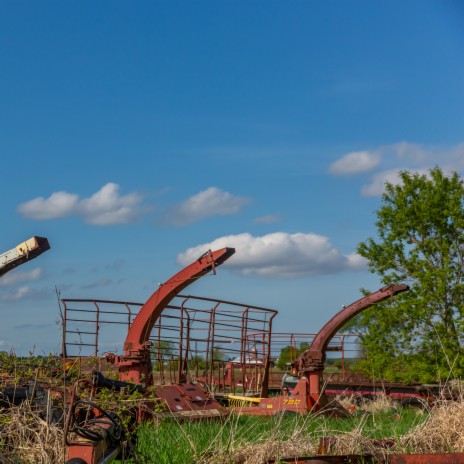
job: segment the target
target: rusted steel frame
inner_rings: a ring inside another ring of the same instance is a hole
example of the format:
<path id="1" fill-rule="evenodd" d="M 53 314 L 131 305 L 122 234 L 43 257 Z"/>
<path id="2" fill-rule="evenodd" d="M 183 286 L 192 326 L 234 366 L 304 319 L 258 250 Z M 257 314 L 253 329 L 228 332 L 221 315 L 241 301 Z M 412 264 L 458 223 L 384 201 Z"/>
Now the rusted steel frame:
<path id="1" fill-rule="evenodd" d="M 271 351 L 271 347 L 272 327 L 273 320 L 277 313 L 273 313 L 270 317 L 268 324 L 268 334 L 267 338 L 266 351 L 265 366 L 264 373 L 262 381 L 260 396 L 263 397 L 267 397 L 269 392 L 269 376 Z"/>
<path id="2" fill-rule="evenodd" d="M 464 464 L 464 453 L 443 453 L 441 454 L 406 454 L 388 455 L 386 460 L 386 464 Z"/>
<path id="3" fill-rule="evenodd" d="M 344 379 L 346 376 L 346 372 L 345 353 L 346 355 L 345 349 L 345 345 L 346 335 L 342 335 L 341 338 L 341 353 L 342 371 L 342 375 Z"/>
<path id="4" fill-rule="evenodd" d="M 95 345 L 94 356 L 97 357 L 98 355 L 98 349 L 99 329 L 100 309 L 97 302 L 95 301 L 94 300 L 94 304 L 96 308 L 96 318 L 95 341 Z"/>
<path id="5" fill-rule="evenodd" d="M 380 462 L 371 455 L 350 455 L 328 456 L 321 456 L 304 457 L 280 458 L 276 460 L 272 459 L 266 462 L 268 464 L 289 463 L 302 464 L 300 463 L 313 464 L 376 464 Z"/>
<path id="6" fill-rule="evenodd" d="M 214 353 L 215 345 L 214 347 L 215 341 L 215 327 L 216 329 L 215 323 L 216 311 L 220 304 L 220 302 L 217 302 L 211 310 L 210 331 L 210 335 L 209 339 L 211 340 L 211 351 L 209 379 L 209 384 L 211 385 L 213 384 L 214 372 Z"/>
<path id="7" fill-rule="evenodd" d="M 223 320 L 234 319 L 243 319 L 241 314 L 244 310 L 240 311 L 240 316 L 238 311 L 233 313 L 227 310 L 223 310 L 219 313 L 226 319 Z M 193 311 L 197 313 L 204 313 L 209 315 L 211 310 L 210 309 L 206 309 L 186 308 L 190 310 L 188 311 Z M 252 317 L 248 317 L 249 322 L 264 323 L 263 319 L 257 319 Z M 166 307 L 166 309 L 175 309 L 180 310 L 180 306 L 173 306 L 171 305 Z M 223 304 L 228 304 L 222 300 L 211 300 L 222 305 Z M 274 318 L 278 311 L 269 310 L 268 313 L 272 313 Z M 196 319 L 197 322 L 207 322 L 209 319 Z M 228 324 L 232 327 L 236 327 L 236 326 L 231 324 Z M 253 311 L 253 307 L 248 308 Z M 177 316 L 169 316 L 174 318 Z M 245 308 L 247 306 L 241 305 Z M 209 298 L 207 301 L 211 301 Z"/>
<path id="8" fill-rule="evenodd" d="M 340 328 L 360 312 L 366 309 L 376 303 L 384 300 L 397 294 L 408 290 L 410 288 L 407 285 L 399 284 L 397 285 L 389 285 L 358 300 L 344 308 L 329 320 L 317 334 L 312 343 L 308 352 L 313 353 L 324 353 L 330 341 Z"/>
<path id="9" fill-rule="evenodd" d="M 315 337 L 309 349 L 300 355 L 296 362 L 296 366 L 299 372 L 307 377 L 309 381 L 310 394 L 316 402 L 318 401 L 321 390 L 321 374 L 324 368 L 325 355 L 327 347 L 330 341 L 340 328 L 356 315 L 374 304 L 409 289 L 408 285 L 399 284 L 397 285 L 389 285 L 358 300 L 341 310 L 327 322 Z"/>
<path id="10" fill-rule="evenodd" d="M 124 345 L 124 349 L 126 356 L 130 355 L 132 351 L 144 350 L 152 329 L 157 320 L 164 309 L 176 295 L 197 279 L 206 274 L 222 263 L 235 253 L 234 248 L 224 248 L 222 249 L 207 253 L 169 279 L 168 281 L 160 286 L 145 303 L 134 320 L 128 333 Z"/>
<path id="11" fill-rule="evenodd" d="M 170 357 L 169 370 L 170 382 L 171 384 L 175 384 L 177 383 L 176 379 L 175 370 L 175 360 L 173 355 L 171 353 Z"/>
<path id="12" fill-rule="evenodd" d="M 62 339 L 62 358 L 65 359 L 67 358 L 66 336 L 67 324 L 67 306 L 65 300 L 62 300 L 63 308 L 63 318 Z"/>
<path id="13" fill-rule="evenodd" d="M 124 305 L 126 308 L 128 312 L 128 325 L 127 323 L 128 331 L 130 327 L 132 322 L 132 312 L 130 307 L 126 302 Z"/>
<path id="14" fill-rule="evenodd" d="M 436 454 L 391 454 L 384 457 L 377 457 L 369 454 L 363 455 L 320 455 L 308 457 L 302 457 L 280 458 L 277 460 L 268 460 L 267 464 L 287 463 L 326 464 L 464 464 L 464 453 L 438 453 Z"/>
<path id="15" fill-rule="evenodd" d="M 191 348 L 191 340 L 190 335 L 192 320 L 190 316 L 190 310 L 186 308 L 187 320 L 187 326 L 186 331 L 187 329 L 186 340 L 185 353 L 183 361 L 183 375 L 185 376 L 185 380 L 182 382 L 187 382 L 187 376 L 189 369 L 188 365 L 188 361 L 190 356 Z"/>
<path id="16" fill-rule="evenodd" d="M 188 297 L 182 301 L 181 305 L 180 328 L 179 356 L 178 363 L 178 383 L 184 383 L 187 381 L 188 359 L 189 354 L 190 332 L 190 315 L 189 310 L 185 308 L 185 304 L 188 300 Z M 184 314 L 186 314 L 187 321 L 186 328 L 187 333 L 185 339 L 186 344 L 185 349 L 185 355 L 183 350 L 184 338 Z"/>
<path id="17" fill-rule="evenodd" d="M 210 356 L 212 359 L 211 348 L 210 350 L 211 342 L 211 334 L 213 323 L 213 314 L 210 310 L 209 312 L 208 331 L 206 348 L 205 361 L 205 366 L 209 366 L 210 364 Z M 212 380 L 211 374 L 209 371 L 208 376 L 208 383 L 211 384 Z"/>
<path id="18" fill-rule="evenodd" d="M 183 330 L 184 308 L 184 304 L 185 300 L 181 303 L 180 307 L 179 328 L 179 343 L 178 364 L 178 377 L 179 383 L 182 383 L 181 378 L 182 367 L 183 361 Z"/>
<path id="19" fill-rule="evenodd" d="M 157 343 L 158 341 L 157 353 L 159 370 L 161 374 L 160 375 L 160 383 L 163 385 L 165 381 L 164 364 L 163 357 L 161 351 L 161 321 L 163 316 L 160 316 L 158 328 L 158 336 Z"/>
<path id="20" fill-rule="evenodd" d="M 66 298 L 67 299 L 61 299 L 62 303 L 70 303 L 79 302 L 86 303 L 96 301 L 103 304 L 103 303 L 114 304 L 124 306 L 122 305 L 138 306 L 142 306 L 144 305 L 139 302 L 131 302 L 115 300 L 111 300 L 93 299 Z M 78 311 L 81 309 L 71 309 L 74 311 Z M 84 311 L 86 310 L 81 310 Z M 115 313 L 118 314 L 120 313 Z"/>
<path id="21" fill-rule="evenodd" d="M 297 346 L 297 342 L 294 334 L 292 332 L 290 339 L 290 363 L 292 364 L 296 361 L 298 349 Z M 295 353 L 295 359 L 293 356 Z"/>
<path id="22" fill-rule="evenodd" d="M 246 317 L 248 314 L 249 308 L 247 308 L 242 312 L 241 325 L 241 354 L 240 358 L 241 366 L 241 370 L 243 377 L 243 384 L 244 392 L 246 393 L 249 387 L 248 382 L 247 376 L 246 361 L 247 352 L 246 341 L 246 331 L 247 325 L 246 321 L 247 321 Z"/>
<path id="23" fill-rule="evenodd" d="M 348 462 L 369 462 L 381 464 L 464 464 L 464 453 L 440 453 L 418 454 L 387 454 L 383 453 L 376 456 L 370 454 L 366 455 L 358 455 L 350 456 L 353 461 L 337 461 L 336 458 L 348 458 L 349 456 L 334 456 L 329 454 L 333 451 L 333 447 L 336 438 L 331 436 L 321 437 L 317 452 L 321 459 L 325 459 L 327 463 Z M 371 444 L 380 451 L 383 450 L 391 450 L 395 443 L 394 439 L 369 440 Z M 302 456 L 295 461 L 291 460 L 283 460 L 283 462 L 306 462 Z M 363 459 L 368 459 L 368 461 L 363 461 Z"/>
<path id="24" fill-rule="evenodd" d="M 126 323 L 118 321 L 108 321 L 99 319 L 99 314 L 112 314 L 121 315 L 121 312 L 116 311 L 102 310 L 97 304 L 108 304 L 115 305 L 126 308 L 128 317 L 127 326 L 129 330 L 133 313 L 130 306 L 143 306 L 139 303 L 122 301 L 106 300 L 82 299 L 62 299 L 61 302 L 64 308 L 63 315 L 63 323 L 62 346 L 63 357 L 67 358 L 67 352 L 66 345 L 74 345 L 95 346 L 94 352 L 96 357 L 98 350 L 98 340 L 99 324 L 117 324 L 126 325 Z M 87 344 L 82 344 L 68 343 L 66 335 L 67 333 L 96 334 L 96 341 L 95 345 Z M 67 322 L 81 322 L 96 323 L 96 328 L 95 332 L 77 331 L 67 331 Z M 68 312 L 97 314 L 96 320 L 92 319 L 86 319 L 68 318 Z M 73 308 L 68 306 L 69 303 L 92 303 L 97 309 L 97 311 L 90 309 Z"/>
<path id="25" fill-rule="evenodd" d="M 247 307 L 242 314 L 242 341 L 241 364 L 242 371 L 244 375 L 244 385 L 247 390 L 257 390 L 260 382 L 260 375 L 262 368 L 266 369 L 265 360 L 262 361 L 263 365 L 259 367 L 257 363 L 251 363 L 252 357 L 254 354 L 257 362 L 257 353 L 255 344 L 253 344 L 253 349 L 250 345 L 250 337 L 247 336 L 249 323 L 251 319 L 249 315 L 251 307 Z M 253 388 L 253 382 L 256 387 L 257 388 Z M 260 323 L 263 323 L 261 319 Z"/>
<path id="26" fill-rule="evenodd" d="M 279 311 L 263 307 L 251 305 L 244 305 L 244 304 L 227 300 L 221 300 L 213 298 L 203 297 L 199 297 L 191 295 L 185 295 L 179 294 L 178 296 L 182 298 L 187 297 L 193 300 L 198 300 L 214 302 L 219 302 L 223 304 L 240 307 L 244 308 L 244 307 L 255 310 L 261 311 L 272 312 L 276 314 Z M 257 320 L 255 321 L 259 322 L 262 320 Z M 202 311 L 201 309 L 198 311 Z M 230 311 L 232 310 L 227 310 Z"/>

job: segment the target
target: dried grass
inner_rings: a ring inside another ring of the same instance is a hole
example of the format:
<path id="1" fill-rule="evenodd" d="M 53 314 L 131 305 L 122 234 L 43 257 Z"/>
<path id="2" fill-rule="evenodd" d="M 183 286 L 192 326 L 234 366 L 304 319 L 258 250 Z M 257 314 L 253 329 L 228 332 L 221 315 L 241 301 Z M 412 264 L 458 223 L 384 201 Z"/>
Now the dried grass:
<path id="1" fill-rule="evenodd" d="M 310 441 L 306 441 L 300 437 L 292 437 L 291 439 L 283 440 L 272 438 L 262 443 L 256 444 L 252 443 L 242 446 L 230 455 L 230 462 L 234 464 L 264 464 L 273 459 L 278 461 L 281 458 L 290 458 L 305 455 L 316 455 L 316 449 Z"/>
<path id="2" fill-rule="evenodd" d="M 431 453 L 464 452 L 464 396 L 461 392 L 461 397 L 454 401 L 439 400 L 424 422 L 402 436 L 395 436 L 391 448 L 387 449 L 372 441 L 370 433 L 366 433 L 367 418 L 380 412 L 390 411 L 393 405 L 388 399 L 378 398 L 369 405 L 370 413 L 360 419 L 353 430 L 342 433 L 338 433 L 324 425 L 318 431 L 308 432 L 308 421 L 313 420 L 311 416 L 295 422 L 295 428 L 290 439 L 280 434 L 278 421 L 272 432 L 256 438 L 253 442 L 244 442 L 232 438 L 228 446 L 217 451 L 212 443 L 209 451 L 197 459 L 198 464 L 263 464 L 272 459 L 289 458 L 300 456 L 315 456 L 320 436 L 330 435 L 330 454 L 369 454 L 379 456 L 392 453 Z M 2 428 L 0 434 L 1 440 L 0 463 L 5 464 L 29 463 L 40 464 L 56 464 L 64 461 L 63 432 L 60 427 L 49 425 L 25 402 L 20 406 L 0 411 L 0 421 Z"/>
<path id="3" fill-rule="evenodd" d="M 0 462 L 7 464 L 27 463 L 42 464 L 56 464 L 64 461 L 63 435 L 63 431 L 60 427 L 47 424 L 36 412 L 32 410 L 28 402 L 24 402 L 19 406 L 6 409 L 0 412 L 0 421 L 2 425 L 2 429 L 0 434 L 2 446 L 2 451 L 0 455 Z"/>
<path id="4" fill-rule="evenodd" d="M 404 452 L 413 453 L 429 453 L 464 452 L 464 397 L 456 401 L 439 401 L 432 410 L 425 423 L 411 430 L 400 439 L 401 446 Z"/>
<path id="5" fill-rule="evenodd" d="M 281 458 L 290 458 L 304 455 L 308 456 L 312 456 L 316 454 L 317 449 L 312 442 L 312 440 L 307 440 L 298 431 L 290 438 L 285 440 L 280 439 L 276 436 L 267 437 L 266 439 L 261 438 L 258 442 L 248 443 L 233 443 L 233 450 L 222 450 L 213 454 L 208 455 L 197 461 L 200 464 L 265 464 L 271 459 L 277 461 Z"/>

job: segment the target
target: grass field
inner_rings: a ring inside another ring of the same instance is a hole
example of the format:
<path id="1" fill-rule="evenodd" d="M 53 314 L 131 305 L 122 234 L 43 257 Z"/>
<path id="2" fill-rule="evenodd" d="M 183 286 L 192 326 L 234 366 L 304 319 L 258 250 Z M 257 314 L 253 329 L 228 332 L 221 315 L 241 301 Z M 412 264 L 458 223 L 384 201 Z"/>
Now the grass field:
<path id="1" fill-rule="evenodd" d="M 365 405 L 365 409 L 353 412 L 349 417 L 341 419 L 329 418 L 320 414 L 296 415 L 282 415 L 264 418 L 241 416 L 232 413 L 226 418 L 193 422 L 185 421 L 181 423 L 172 418 L 145 423 L 136 430 L 135 458 L 124 462 L 132 464 L 169 464 L 173 463 L 218 464 L 266 464 L 269 460 L 315 455 L 321 438 L 330 437 L 330 454 L 337 454 L 431 453 L 464 452 L 464 396 L 453 401 L 439 400 L 429 413 L 419 414 L 413 410 L 392 408 L 391 403 L 384 398 Z M 21 406 L 0 410 L 0 463 L 5 464 L 55 464 L 64 462 L 63 431 L 62 427 L 50 425 L 36 415 L 25 401 Z M 378 448 L 371 439 L 391 439 L 390 450 Z"/>
<path id="2" fill-rule="evenodd" d="M 146 424 L 140 427 L 136 448 L 137 452 L 137 460 L 140 464 L 157 463 L 212 463 L 263 463 L 270 459 L 315 454 L 321 437 L 337 435 L 352 438 L 362 442 L 370 439 L 391 438 L 399 440 L 409 431 L 423 422 L 427 417 L 408 410 L 396 411 L 388 409 L 371 413 L 360 412 L 346 419 L 337 419 L 311 415 L 301 416 L 291 416 L 285 415 L 269 418 L 238 416 L 233 415 L 222 421 L 214 420 L 198 422 L 186 422 L 180 423 L 173 420 L 165 420 L 156 425 Z"/>

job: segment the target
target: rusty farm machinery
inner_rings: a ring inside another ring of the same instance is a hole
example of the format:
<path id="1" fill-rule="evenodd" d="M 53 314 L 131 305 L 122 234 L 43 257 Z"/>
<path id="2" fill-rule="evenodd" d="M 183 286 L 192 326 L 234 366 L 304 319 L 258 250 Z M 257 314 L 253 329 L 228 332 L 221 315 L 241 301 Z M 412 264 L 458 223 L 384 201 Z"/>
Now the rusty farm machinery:
<path id="1" fill-rule="evenodd" d="M 63 336 L 61 365 L 68 385 L 52 392 L 67 413 L 64 422 L 67 464 L 101 464 L 110 462 L 120 455 L 125 443 L 130 442 L 126 429 L 146 419 L 175 417 L 179 420 L 223 417 L 234 411 L 238 414 L 265 416 L 287 413 L 303 414 L 323 410 L 329 405 L 328 397 L 347 389 L 360 395 L 373 395 L 377 393 L 365 378 L 363 382 L 353 378 L 344 364 L 344 358 L 349 344 L 356 350 L 352 334 L 339 334 L 341 327 L 358 313 L 375 304 L 408 290 L 406 285 L 390 285 L 370 294 L 343 308 L 315 335 L 274 333 L 272 329 L 277 310 L 223 300 L 187 295 L 181 292 L 200 277 L 213 272 L 236 252 L 231 247 L 208 252 L 159 286 L 144 304 L 124 301 L 77 299 L 63 299 Z M 101 406 L 96 400 L 98 393 L 105 389 L 121 394 L 136 394 L 129 423 L 124 423 L 115 411 Z M 336 375 L 324 373 L 327 354 L 338 350 L 342 355 L 341 370 Z M 290 346 L 290 374 L 277 367 L 276 345 Z M 322 457 L 304 458 L 293 462 L 364 462 L 369 457 Z M 427 394 L 414 387 L 401 389 L 392 387 L 392 395 L 415 397 Z M 387 461 L 392 462 L 423 462 L 419 461 Z"/>
<path id="2" fill-rule="evenodd" d="M 62 300 L 64 312 L 63 349 L 64 363 L 83 373 L 92 371 L 92 381 L 80 381 L 93 391 L 103 387 L 115 390 L 138 391 L 142 396 L 133 420 L 141 421 L 149 417 L 177 417 L 183 420 L 220 417 L 229 414 L 233 409 L 236 413 L 265 416 L 286 413 L 302 414 L 323 409 L 328 403 L 324 388 L 323 372 L 327 352 L 334 348 L 331 343 L 345 323 L 364 309 L 407 290 L 405 285 L 387 286 L 348 305 L 331 319 L 290 365 L 298 380 L 292 389 L 285 389 L 274 396 L 269 395 L 272 367 L 272 322 L 277 314 L 276 310 L 226 301 L 181 294 L 188 285 L 207 273 L 212 272 L 235 252 L 232 248 L 223 248 L 206 254 L 161 285 L 144 304 L 103 300 Z M 74 388 L 65 427 L 68 463 L 100 463 L 119 453 L 118 437 L 121 437 L 121 425 L 111 412 L 103 411 L 93 402 L 79 399 L 80 382 Z M 125 337 L 122 354 L 111 353 L 111 343 L 102 330 L 105 325 L 111 326 L 112 337 L 119 330 Z M 224 399 L 242 403 L 236 407 L 225 407 Z M 87 350 L 87 355 L 83 356 L 82 350 Z"/>

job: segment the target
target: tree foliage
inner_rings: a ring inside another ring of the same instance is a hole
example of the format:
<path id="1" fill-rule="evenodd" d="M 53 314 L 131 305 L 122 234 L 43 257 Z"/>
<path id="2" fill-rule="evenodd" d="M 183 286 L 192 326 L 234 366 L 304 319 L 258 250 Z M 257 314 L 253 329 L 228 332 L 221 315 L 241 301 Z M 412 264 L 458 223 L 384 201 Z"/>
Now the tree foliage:
<path id="1" fill-rule="evenodd" d="M 458 377 L 464 374 L 463 342 L 464 338 L 464 186 L 457 173 L 447 176 L 440 168 L 433 168 L 427 175 L 405 172 L 400 173 L 401 183 L 397 185 L 387 183 L 381 206 L 377 213 L 377 239 L 370 238 L 358 246 L 358 253 L 367 259 L 371 272 L 379 274 L 384 284 L 404 282 L 410 284 L 410 291 L 399 296 L 390 304 L 376 306 L 359 315 L 352 329 L 365 329 L 363 345 L 368 357 L 360 367 L 366 373 L 391 380 L 413 380 L 425 382 L 452 377 Z"/>
<path id="2" fill-rule="evenodd" d="M 290 364 L 297 359 L 297 357 L 309 348 L 309 343 L 305 342 L 301 342 L 299 347 L 289 345 L 282 348 L 277 362 L 277 367 L 282 370 L 288 369 Z"/>

